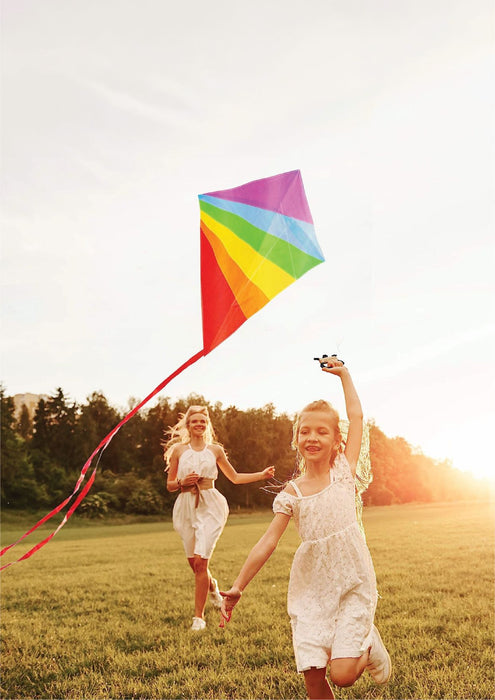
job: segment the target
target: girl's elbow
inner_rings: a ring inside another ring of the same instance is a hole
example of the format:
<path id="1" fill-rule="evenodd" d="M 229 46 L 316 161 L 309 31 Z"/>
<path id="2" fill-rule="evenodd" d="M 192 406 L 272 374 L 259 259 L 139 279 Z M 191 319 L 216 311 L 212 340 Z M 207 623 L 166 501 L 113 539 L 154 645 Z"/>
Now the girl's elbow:
<path id="1" fill-rule="evenodd" d="M 350 411 L 348 418 L 353 421 L 357 423 L 357 422 L 361 422 L 362 423 L 364 419 L 364 415 L 362 410 L 352 410 L 354 411 Z"/>
<path id="2" fill-rule="evenodd" d="M 276 547 L 267 542 L 262 542 L 257 545 L 253 548 L 252 553 L 260 568 L 266 563 L 273 553 Z"/>
<path id="3" fill-rule="evenodd" d="M 266 538 L 263 544 L 264 545 L 264 549 L 267 555 L 267 558 L 271 556 L 275 550 L 278 544 L 279 538 L 275 537 L 268 537 L 270 538 Z"/>

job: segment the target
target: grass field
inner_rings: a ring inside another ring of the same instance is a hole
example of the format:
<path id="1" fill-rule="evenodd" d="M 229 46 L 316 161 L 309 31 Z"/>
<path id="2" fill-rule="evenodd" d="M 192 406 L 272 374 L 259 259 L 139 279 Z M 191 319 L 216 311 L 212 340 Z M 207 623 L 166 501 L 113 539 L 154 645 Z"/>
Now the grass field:
<path id="1" fill-rule="evenodd" d="M 2 698 L 305 698 L 304 681 L 295 671 L 286 603 L 288 575 L 299 537 L 291 525 L 271 559 L 249 587 L 225 632 L 218 628 L 218 615 L 208 608 L 206 632 L 191 634 L 193 580 L 179 541 L 169 522 L 81 526 L 69 523 L 53 541 L 33 557 L 2 573 Z M 456 503 L 378 507 L 365 510 L 366 537 L 375 563 L 380 596 L 376 620 L 394 663 L 394 675 L 388 686 L 375 686 L 366 672 L 351 689 L 335 689 L 336 698 L 494 698 L 495 692 L 493 665 L 493 634 L 494 512 L 490 503 Z M 212 559 L 212 570 L 222 586 L 229 586 L 252 545 L 262 533 L 271 516 L 267 514 L 232 515 Z M 4 526 L 3 541 L 8 543 L 21 533 L 23 522 Z"/>

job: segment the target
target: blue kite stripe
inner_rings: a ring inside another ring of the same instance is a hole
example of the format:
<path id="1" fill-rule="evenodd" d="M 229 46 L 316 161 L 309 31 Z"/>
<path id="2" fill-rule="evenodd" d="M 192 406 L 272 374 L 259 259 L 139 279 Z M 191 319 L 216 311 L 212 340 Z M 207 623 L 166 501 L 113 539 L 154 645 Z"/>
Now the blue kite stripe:
<path id="1" fill-rule="evenodd" d="M 302 251 L 322 261 L 324 257 L 316 237 L 313 225 L 295 218 L 286 216 L 272 211 L 249 205 L 206 195 L 199 195 L 199 199 L 209 203 L 225 211 L 238 215 L 256 227 L 272 235 L 293 245 Z"/>

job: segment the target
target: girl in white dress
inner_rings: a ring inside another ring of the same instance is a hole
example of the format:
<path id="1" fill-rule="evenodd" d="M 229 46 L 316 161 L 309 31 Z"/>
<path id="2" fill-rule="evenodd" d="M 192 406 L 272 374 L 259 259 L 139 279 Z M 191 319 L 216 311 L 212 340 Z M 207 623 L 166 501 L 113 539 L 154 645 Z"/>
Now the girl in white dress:
<path id="1" fill-rule="evenodd" d="M 165 454 L 168 492 L 180 491 L 173 508 L 173 526 L 182 539 L 187 559 L 195 575 L 195 613 L 191 629 L 197 631 L 205 629 L 204 611 L 208 593 L 214 606 L 220 609 L 222 602 L 217 583 L 209 571 L 209 562 L 218 539 L 224 528 L 229 511 L 226 499 L 213 485 L 218 474 L 217 465 L 229 480 L 236 484 L 244 484 L 269 479 L 274 476 L 274 466 L 255 473 L 238 473 L 229 462 L 221 445 L 216 443 L 213 429 L 206 406 L 190 406 L 170 432 L 171 436 L 165 446 Z"/>
<path id="2" fill-rule="evenodd" d="M 373 623 L 377 597 L 375 575 L 371 557 L 358 523 L 355 498 L 356 489 L 354 479 L 361 446 L 363 423 L 362 408 L 348 369 L 335 357 L 321 359 L 323 371 L 341 377 L 349 423 L 347 439 L 344 448 L 337 413 L 326 401 L 316 401 L 304 408 L 294 423 L 293 445 L 298 450 L 301 476 L 287 484 L 286 488 L 274 499 L 273 508 L 275 515 L 265 534 L 253 548 L 231 589 L 223 594 L 221 627 L 230 620 L 231 614 L 244 589 L 272 554 L 292 516 L 303 541 L 294 556 L 288 591 L 288 610 L 291 622 L 297 670 L 304 673 L 306 688 L 309 698 L 335 698 L 325 675 L 329 665 L 331 680 L 338 686 L 352 686 L 366 668 L 377 683 L 387 683 L 391 674 L 390 658 Z"/>

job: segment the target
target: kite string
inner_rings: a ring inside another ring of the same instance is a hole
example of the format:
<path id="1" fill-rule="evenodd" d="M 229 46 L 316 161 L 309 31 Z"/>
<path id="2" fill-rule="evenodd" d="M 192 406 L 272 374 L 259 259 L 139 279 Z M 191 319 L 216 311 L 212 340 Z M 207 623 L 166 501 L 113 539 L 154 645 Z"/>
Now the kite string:
<path id="1" fill-rule="evenodd" d="M 27 558 L 47 543 L 64 525 L 92 486 L 100 459 L 103 452 L 119 429 L 126 423 L 147 403 L 171 381 L 189 366 L 206 354 L 205 350 L 203 349 L 191 357 L 164 380 L 149 394 L 130 411 L 101 441 L 84 464 L 74 489 L 71 495 L 45 516 L 13 543 L 3 548 L 0 552 L 2 557 L 6 552 L 19 543 L 44 523 L 62 510 L 79 490 L 93 459 L 98 452 L 100 453 L 97 463 L 86 485 L 58 527 L 44 540 L 33 547 L 29 552 L 19 559 L 0 568 L 0 571 L 17 562 Z"/>

